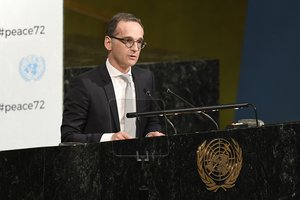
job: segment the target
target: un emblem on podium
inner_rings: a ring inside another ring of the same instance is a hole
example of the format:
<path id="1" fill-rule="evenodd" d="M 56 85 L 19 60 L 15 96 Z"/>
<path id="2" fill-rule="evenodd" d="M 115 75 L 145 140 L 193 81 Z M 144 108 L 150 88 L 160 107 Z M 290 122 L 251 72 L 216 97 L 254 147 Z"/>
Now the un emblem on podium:
<path id="1" fill-rule="evenodd" d="M 238 178 L 242 165 L 243 158 L 242 157 L 242 151 L 238 143 L 234 140 L 232 138 L 230 142 L 222 138 L 218 138 L 213 140 L 207 144 L 206 140 L 198 147 L 197 154 L 197 162 L 199 175 L 200 175 L 202 180 L 206 185 L 208 190 L 216 192 L 220 188 L 226 190 L 235 186 L 236 179 Z"/>

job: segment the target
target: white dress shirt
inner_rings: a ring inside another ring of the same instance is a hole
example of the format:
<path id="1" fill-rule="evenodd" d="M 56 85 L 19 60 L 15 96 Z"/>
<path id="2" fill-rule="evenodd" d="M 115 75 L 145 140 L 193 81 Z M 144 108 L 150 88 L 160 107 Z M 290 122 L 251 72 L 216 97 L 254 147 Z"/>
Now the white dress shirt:
<path id="1" fill-rule="evenodd" d="M 125 99 L 126 85 L 127 83 L 119 76 L 123 74 L 123 73 L 113 67 L 107 59 L 106 62 L 106 66 L 109 74 L 112 80 L 114 90 L 117 104 L 119 120 L 120 124 L 121 131 L 124 131 L 125 123 Z M 100 142 L 110 141 L 113 134 L 114 133 L 104 133 L 101 138 Z M 135 102 L 136 97 L 135 96 L 135 89 L 134 84 L 132 84 L 133 94 L 134 107 L 136 107 Z M 127 73 L 131 78 L 132 83 L 133 81 L 131 71 L 131 67 L 128 73 Z"/>

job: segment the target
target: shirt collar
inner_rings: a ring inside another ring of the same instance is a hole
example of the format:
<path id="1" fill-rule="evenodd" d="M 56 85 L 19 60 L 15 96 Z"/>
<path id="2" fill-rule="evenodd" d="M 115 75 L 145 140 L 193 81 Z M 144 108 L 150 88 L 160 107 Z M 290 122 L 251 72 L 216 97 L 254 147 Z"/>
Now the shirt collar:
<path id="1" fill-rule="evenodd" d="M 110 76 L 111 77 L 117 77 L 123 74 L 123 73 L 118 70 L 114 67 L 112 66 L 108 59 L 107 58 L 106 63 L 107 69 Z M 127 74 L 131 76 L 132 76 L 131 70 L 131 66 Z"/>

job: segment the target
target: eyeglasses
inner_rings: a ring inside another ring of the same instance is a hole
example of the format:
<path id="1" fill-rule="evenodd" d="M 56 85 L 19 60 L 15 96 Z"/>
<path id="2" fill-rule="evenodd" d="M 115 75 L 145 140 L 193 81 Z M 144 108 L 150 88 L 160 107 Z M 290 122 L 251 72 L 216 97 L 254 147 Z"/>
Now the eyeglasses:
<path id="1" fill-rule="evenodd" d="M 143 49 L 146 45 L 148 43 L 144 42 L 144 40 L 143 39 L 135 40 L 133 38 L 129 37 L 120 38 L 112 36 L 108 36 L 115 39 L 116 39 L 120 41 L 124 44 L 125 44 L 125 46 L 129 48 L 133 47 L 134 44 L 137 43 L 138 49 Z"/>

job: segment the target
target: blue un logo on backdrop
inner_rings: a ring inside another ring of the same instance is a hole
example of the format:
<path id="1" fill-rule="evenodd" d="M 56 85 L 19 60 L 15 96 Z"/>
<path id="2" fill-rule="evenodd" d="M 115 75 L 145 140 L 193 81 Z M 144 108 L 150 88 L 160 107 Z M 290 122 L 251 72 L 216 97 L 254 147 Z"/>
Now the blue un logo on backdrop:
<path id="1" fill-rule="evenodd" d="M 27 81 L 36 80 L 40 80 L 42 77 L 45 71 L 45 69 L 46 67 L 44 58 L 41 56 L 33 55 L 29 55 L 29 56 L 22 58 L 19 65 L 19 70 L 21 75 L 23 79 Z"/>

